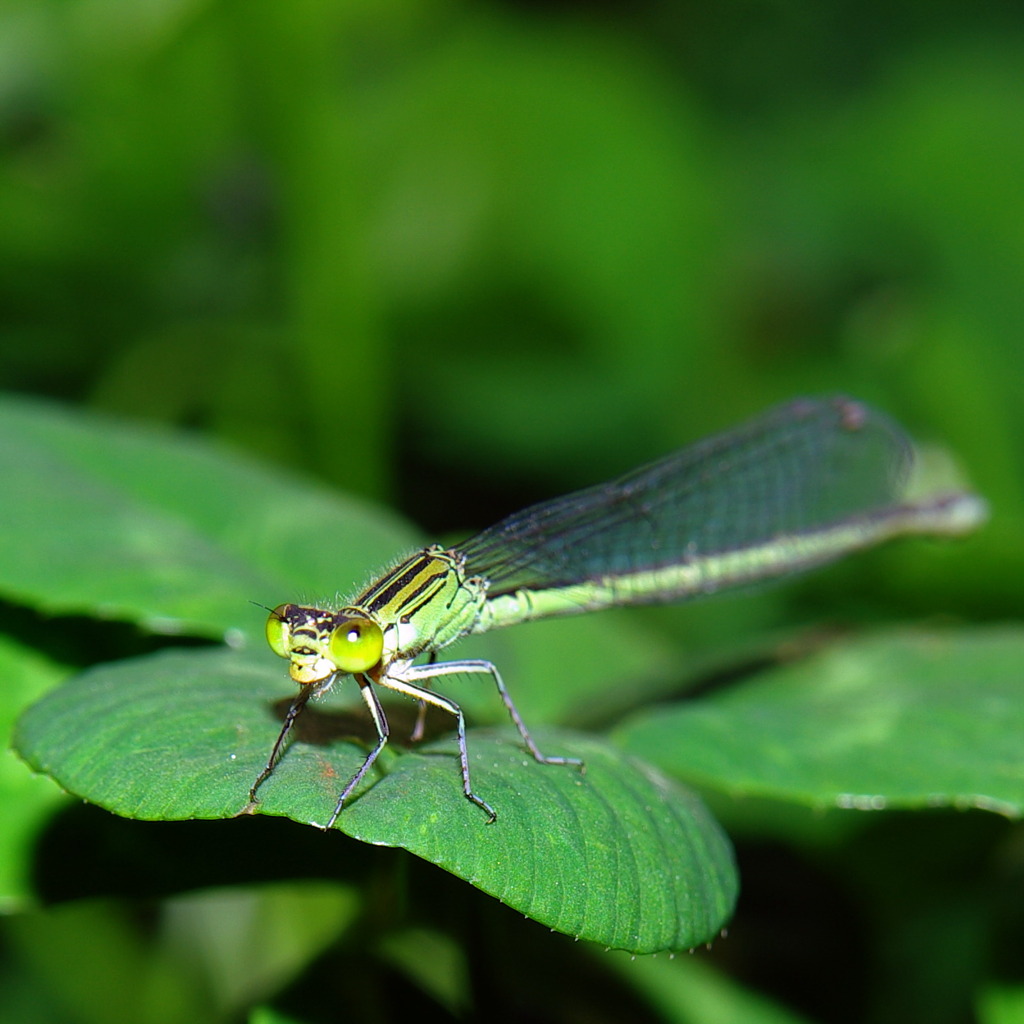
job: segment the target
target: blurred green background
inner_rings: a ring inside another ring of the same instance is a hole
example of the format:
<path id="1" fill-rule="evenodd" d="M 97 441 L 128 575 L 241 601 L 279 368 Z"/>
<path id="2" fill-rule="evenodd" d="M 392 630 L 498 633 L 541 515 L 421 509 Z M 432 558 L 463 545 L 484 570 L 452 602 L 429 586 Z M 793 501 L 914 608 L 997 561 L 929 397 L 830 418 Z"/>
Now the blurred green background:
<path id="1" fill-rule="evenodd" d="M 846 392 L 886 408 L 925 445 L 934 479 L 966 481 L 990 499 L 994 519 L 978 538 L 916 560 L 895 555 L 878 563 L 870 594 L 910 614 L 1009 619 L 1024 613 L 1024 7 L 1007 3 L 833 2 L 459 3 L 454 0 L 80 0 L 4 0 L 0 5 L 0 387 L 196 429 L 397 508 L 434 536 L 483 526 L 522 505 L 615 474 L 794 394 Z"/>
<path id="2" fill-rule="evenodd" d="M 997 509 L 990 536 L 1018 534 L 1024 521 L 1024 287 L 1024 75 L 1024 12 L 1009 4 L 806 3 L 481 5 L 405 0 L 323 3 L 92 0 L 80 3 L 6 0 L 0 15 L 0 385 L 201 428 L 365 494 L 395 502 L 431 529 L 475 526 L 524 502 L 631 466 L 792 394 L 842 390 L 885 406 L 925 441 L 942 439 Z"/>

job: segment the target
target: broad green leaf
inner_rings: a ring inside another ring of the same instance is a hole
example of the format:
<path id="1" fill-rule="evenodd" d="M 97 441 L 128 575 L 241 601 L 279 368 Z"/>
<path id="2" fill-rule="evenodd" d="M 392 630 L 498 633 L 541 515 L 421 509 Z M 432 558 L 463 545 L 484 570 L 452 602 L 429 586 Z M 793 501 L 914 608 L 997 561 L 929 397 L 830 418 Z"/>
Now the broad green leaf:
<path id="1" fill-rule="evenodd" d="M 1021 744 L 1024 726 L 1024 628 L 1007 627 L 943 632 L 895 632 L 851 641 L 806 660 L 774 669 L 745 684 L 706 699 L 639 713 L 618 730 L 615 739 L 628 751 L 644 757 L 681 779 L 732 795 L 769 797 L 817 806 L 832 805 L 870 809 L 885 807 L 973 806 L 1018 816 L 1024 809 L 1024 761 Z"/>
<path id="2" fill-rule="evenodd" d="M 148 820 L 213 819 L 241 811 L 249 786 L 265 760 L 279 726 L 272 703 L 291 694 L 274 661 L 222 648 L 204 649 L 171 649 L 157 654 L 96 667 L 69 681 L 32 706 L 15 726 L 15 748 L 36 769 L 52 775 L 66 790 L 123 816 Z M 350 760 L 358 765 L 358 754 L 353 747 Z"/>
<path id="3" fill-rule="evenodd" d="M 0 476 L 4 481 L 0 551 L 0 596 L 53 613 L 89 614 L 135 621 L 155 631 L 221 635 L 232 629 L 258 633 L 263 621 L 247 602 L 277 603 L 299 597 L 322 599 L 346 594 L 377 564 L 414 545 L 411 532 L 389 515 L 202 441 L 130 423 L 86 416 L 52 405 L 6 396 L 0 404 Z"/>
<path id="4" fill-rule="evenodd" d="M 538 766 L 509 734 L 469 733 L 474 788 L 498 809 L 498 821 L 484 826 L 479 811 L 464 801 L 454 763 L 454 744 L 427 747 L 422 757 L 403 757 L 365 800 L 356 801 L 341 824 L 352 836 L 376 844 L 401 846 L 465 879 L 518 910 L 560 932 L 637 953 L 687 949 L 716 935 L 731 914 L 737 888 L 728 842 L 699 800 L 642 763 L 622 756 L 604 742 L 565 733 L 537 733 L 543 749 L 584 759 L 586 773 L 559 766 Z"/>
<path id="5" fill-rule="evenodd" d="M 464 800 L 453 741 L 429 745 L 417 753 L 381 759 L 388 774 L 374 773 L 340 817 L 338 827 L 366 843 L 402 847 L 446 869 L 556 930 L 636 952 L 686 948 L 714 936 L 731 912 L 737 887 L 729 844 L 697 798 L 601 741 L 560 733 L 538 733 L 538 741 L 552 753 L 583 757 L 588 769 L 537 765 L 508 733 L 469 732 L 473 787 L 498 809 L 498 822 L 488 825 L 482 812 Z M 31 765 L 54 776 L 67 790 L 119 814 L 144 819 L 218 818 L 239 813 L 278 733 L 282 695 L 288 692 L 273 661 L 224 650 L 176 650 L 93 669 L 48 695 L 25 714 L 17 728 L 16 745 Z M 260 792 L 260 810 L 315 824 L 327 821 L 340 789 L 362 762 L 366 747 L 341 741 L 354 727 L 335 711 L 309 709 L 299 737 Z"/>

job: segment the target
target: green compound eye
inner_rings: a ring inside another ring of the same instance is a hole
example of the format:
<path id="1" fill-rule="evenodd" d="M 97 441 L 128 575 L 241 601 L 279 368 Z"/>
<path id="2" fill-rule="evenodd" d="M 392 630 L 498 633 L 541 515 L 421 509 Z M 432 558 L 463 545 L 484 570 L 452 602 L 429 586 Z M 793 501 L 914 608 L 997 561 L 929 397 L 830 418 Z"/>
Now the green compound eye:
<path id="1" fill-rule="evenodd" d="M 383 634 L 381 628 L 373 621 L 361 618 L 344 619 L 333 631 L 329 643 L 330 656 L 340 671 L 348 673 L 364 672 L 372 668 L 380 661 L 383 648 Z"/>
<path id="2" fill-rule="evenodd" d="M 291 606 L 287 604 L 281 604 L 274 609 L 268 618 L 265 629 L 265 633 L 268 644 L 275 654 L 284 658 L 290 657 L 289 643 L 290 633 L 290 626 L 287 619 L 288 611 Z"/>

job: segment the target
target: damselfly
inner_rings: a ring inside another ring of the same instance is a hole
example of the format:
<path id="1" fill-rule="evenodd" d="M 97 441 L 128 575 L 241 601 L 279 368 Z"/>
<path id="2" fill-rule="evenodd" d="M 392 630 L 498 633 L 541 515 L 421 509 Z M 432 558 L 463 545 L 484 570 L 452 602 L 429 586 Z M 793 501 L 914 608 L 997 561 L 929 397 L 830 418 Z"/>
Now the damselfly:
<path id="1" fill-rule="evenodd" d="M 490 676 L 527 750 L 540 764 L 579 765 L 577 759 L 544 755 L 533 741 L 495 665 L 485 660 L 433 661 L 437 653 L 464 636 L 537 619 L 627 605 L 678 600 L 804 570 L 896 536 L 916 534 L 958 535 L 986 518 L 982 499 L 959 491 L 912 502 L 901 497 L 913 458 L 912 445 L 898 426 L 882 414 L 846 397 L 793 401 L 733 430 L 700 442 L 614 480 L 527 508 L 454 547 L 430 546 L 397 564 L 345 606 L 335 609 L 285 603 L 274 609 L 267 622 L 267 640 L 275 653 L 290 660 L 290 677 L 301 685 L 265 767 L 250 789 L 251 804 L 280 759 L 293 724 L 311 697 L 319 697 L 347 674 L 355 678 L 375 727 L 377 742 L 342 791 L 325 828 L 330 828 L 386 744 L 390 729 L 376 689 L 382 686 L 448 712 L 455 718 L 464 795 L 494 822 L 497 812 L 472 789 L 463 713 L 457 703 L 428 687 L 433 680 L 460 672 Z"/>

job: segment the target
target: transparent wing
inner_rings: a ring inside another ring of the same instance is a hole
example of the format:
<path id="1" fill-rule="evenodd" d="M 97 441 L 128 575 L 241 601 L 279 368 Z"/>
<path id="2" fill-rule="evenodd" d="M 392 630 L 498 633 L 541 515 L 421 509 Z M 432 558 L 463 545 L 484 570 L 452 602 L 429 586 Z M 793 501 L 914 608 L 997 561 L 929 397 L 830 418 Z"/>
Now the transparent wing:
<path id="1" fill-rule="evenodd" d="M 862 526 L 866 544 L 874 540 L 886 518 L 902 517 L 898 527 L 887 532 L 955 532 L 940 521 L 956 512 L 930 506 L 915 519 L 913 508 L 899 503 L 913 457 L 910 441 L 888 417 L 846 398 L 798 400 L 776 408 L 741 427 L 707 439 L 621 477 L 520 511 L 458 546 L 469 573 L 489 580 L 489 597 L 521 590 L 537 591 L 630 576 L 673 565 L 708 562 L 710 572 L 701 577 L 701 592 L 716 588 L 715 565 L 728 561 L 715 556 L 778 544 L 782 555 L 744 573 L 743 581 L 786 572 L 786 543 L 794 549 L 793 568 L 820 563 L 858 546 L 858 526 Z M 814 559 L 799 559 L 801 537 L 822 536 L 837 527 L 835 551 L 819 541 Z M 678 587 L 662 593 L 629 590 L 628 603 L 676 598 L 685 592 Z M 738 580 L 722 578 L 721 586 Z"/>

